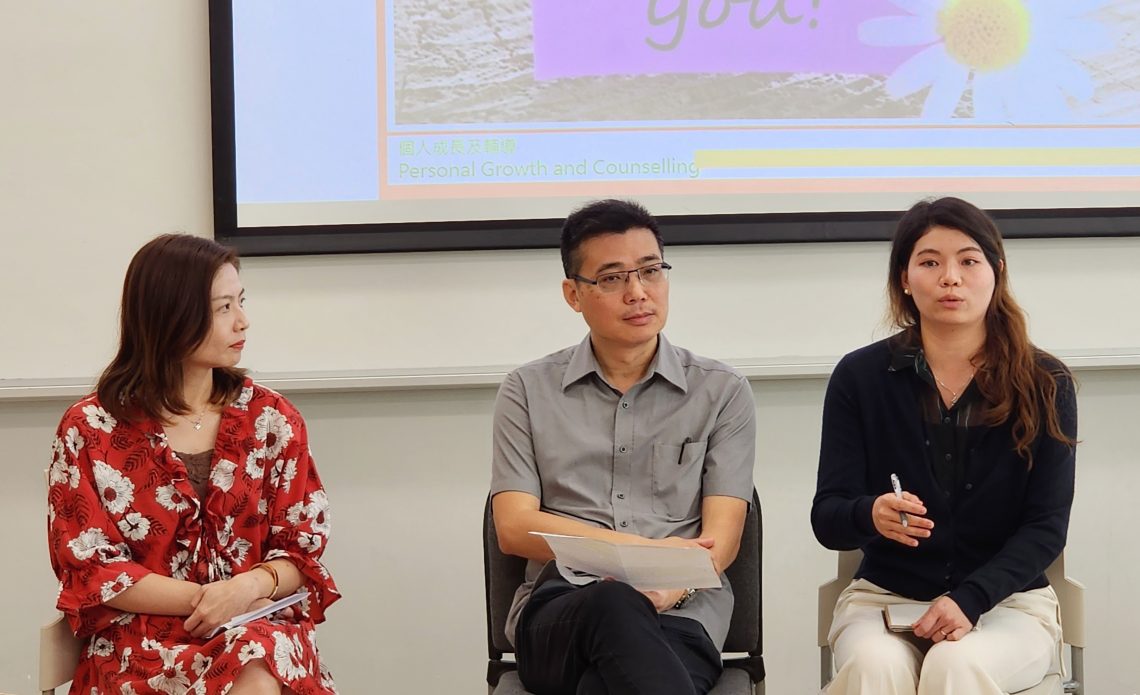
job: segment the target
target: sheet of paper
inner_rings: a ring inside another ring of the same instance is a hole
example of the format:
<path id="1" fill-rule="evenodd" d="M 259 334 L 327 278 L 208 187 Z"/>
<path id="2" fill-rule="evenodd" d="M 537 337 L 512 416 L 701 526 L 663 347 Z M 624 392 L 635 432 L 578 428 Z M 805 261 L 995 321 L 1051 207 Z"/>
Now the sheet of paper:
<path id="1" fill-rule="evenodd" d="M 627 583 L 641 590 L 660 590 L 684 588 L 718 588 L 723 585 L 715 571 L 710 553 L 702 548 L 683 548 L 643 545 L 623 545 L 590 538 L 531 532 L 544 538 L 554 552 L 559 569 L 565 579 L 575 584 L 583 584 L 600 579 L 610 578 Z"/>
<path id="2" fill-rule="evenodd" d="M 295 593 L 273 602 L 259 609 L 235 616 L 229 621 L 221 625 L 208 634 L 207 639 L 221 632 L 270 615 L 276 612 L 299 602 L 308 597 L 309 593 L 307 589 L 302 589 Z"/>
<path id="3" fill-rule="evenodd" d="M 912 626 L 925 614 L 931 603 L 906 603 L 889 605 L 884 607 L 884 619 L 889 630 L 895 632 L 905 632 L 912 631 Z"/>

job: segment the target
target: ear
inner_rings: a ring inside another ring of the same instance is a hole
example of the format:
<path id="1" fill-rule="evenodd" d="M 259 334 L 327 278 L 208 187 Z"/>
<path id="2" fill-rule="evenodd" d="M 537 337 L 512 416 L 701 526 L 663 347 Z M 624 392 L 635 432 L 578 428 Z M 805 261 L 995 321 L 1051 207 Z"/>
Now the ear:
<path id="1" fill-rule="evenodd" d="M 562 289 L 564 298 L 567 304 L 576 312 L 581 313 L 580 299 L 577 284 L 573 279 L 567 278 L 562 280 Z"/>
<path id="2" fill-rule="evenodd" d="M 908 273 L 905 269 L 901 274 L 901 285 L 904 290 L 909 288 Z"/>
<path id="3" fill-rule="evenodd" d="M 998 266 L 998 273 L 999 275 L 1004 272 L 1004 265 L 1005 267 L 1004 259 L 999 259 Z"/>

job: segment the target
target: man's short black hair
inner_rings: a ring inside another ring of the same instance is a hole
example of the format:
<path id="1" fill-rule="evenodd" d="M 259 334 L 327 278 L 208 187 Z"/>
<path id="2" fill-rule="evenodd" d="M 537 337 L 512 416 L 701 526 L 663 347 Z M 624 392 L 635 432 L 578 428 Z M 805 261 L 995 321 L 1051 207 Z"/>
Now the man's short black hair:
<path id="1" fill-rule="evenodd" d="M 642 228 L 651 231 L 663 256 L 663 242 L 657 222 L 647 209 L 638 203 L 627 200 L 607 199 L 589 203 L 571 213 L 566 219 L 562 227 L 560 248 L 565 277 L 570 278 L 579 273 L 581 261 L 577 253 L 580 246 L 589 239 L 608 234 L 621 234 L 631 229 Z"/>

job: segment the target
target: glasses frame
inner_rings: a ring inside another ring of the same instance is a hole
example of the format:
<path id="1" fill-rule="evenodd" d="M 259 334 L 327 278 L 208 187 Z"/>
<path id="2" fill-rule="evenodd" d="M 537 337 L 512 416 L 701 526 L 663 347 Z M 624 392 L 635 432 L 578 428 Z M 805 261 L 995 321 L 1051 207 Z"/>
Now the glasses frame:
<path id="1" fill-rule="evenodd" d="M 659 283 L 651 282 L 647 283 L 641 275 L 642 271 L 649 269 L 656 268 L 665 271 L 665 277 L 661 279 L 666 282 L 668 278 L 668 271 L 672 270 L 672 266 L 664 261 L 660 261 L 636 268 L 623 271 L 612 271 L 601 273 L 592 280 L 577 274 L 570 275 L 570 279 L 585 283 L 596 287 L 600 292 L 607 293 L 612 293 L 617 290 L 607 291 L 600 285 L 599 278 L 610 276 L 624 276 L 624 287 L 629 285 L 629 278 L 631 274 L 636 274 L 640 283 L 644 286 L 654 286 Z"/>

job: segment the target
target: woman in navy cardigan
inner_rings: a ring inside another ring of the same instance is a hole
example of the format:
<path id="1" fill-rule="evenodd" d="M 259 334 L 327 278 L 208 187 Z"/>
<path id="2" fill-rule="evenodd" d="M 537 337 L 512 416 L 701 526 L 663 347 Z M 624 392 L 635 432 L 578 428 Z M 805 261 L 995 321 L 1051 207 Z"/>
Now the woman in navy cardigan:
<path id="1" fill-rule="evenodd" d="M 1064 548 L 1074 487 L 1076 408 L 1073 379 L 1064 365 L 1029 342 L 1024 314 L 1011 295 L 1002 240 L 994 222 L 977 207 L 954 197 L 917 203 L 901 219 L 892 242 L 888 288 L 891 316 L 900 333 L 846 355 L 835 368 L 827 389 L 817 485 L 811 517 L 817 540 L 832 550 L 862 549 L 864 561 L 837 603 L 830 637 L 837 672 L 828 694 L 1002 694 L 1029 688 L 1060 666 L 1060 630 L 1057 600 L 1043 573 Z M 881 612 L 887 604 L 930 602 L 910 632 L 888 632 Z M 901 494 L 892 488 L 892 475 L 898 478 Z"/>

